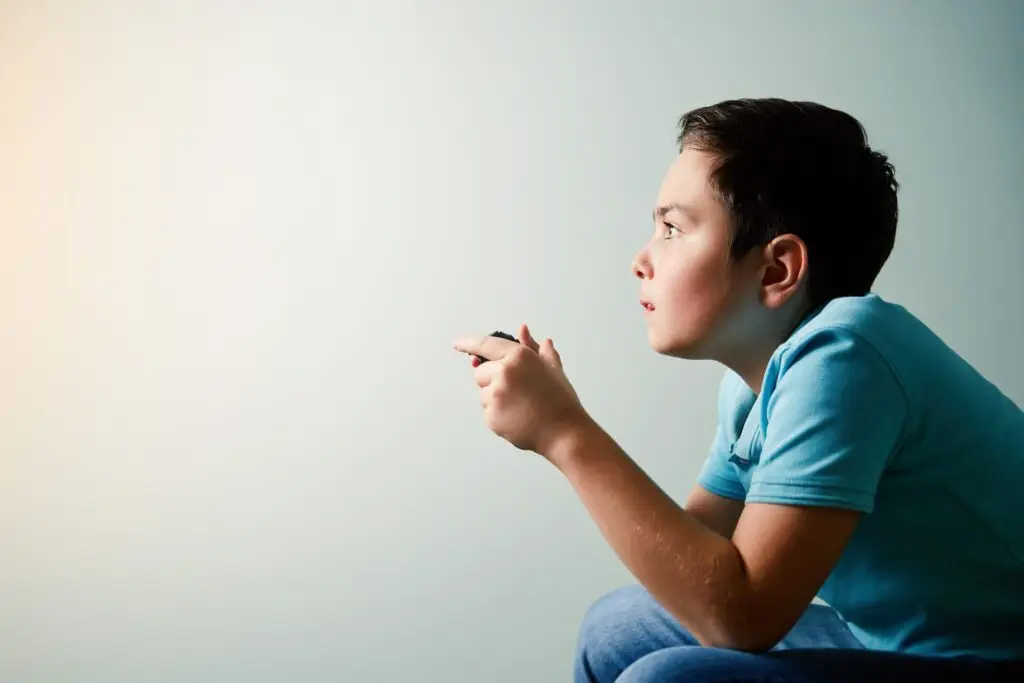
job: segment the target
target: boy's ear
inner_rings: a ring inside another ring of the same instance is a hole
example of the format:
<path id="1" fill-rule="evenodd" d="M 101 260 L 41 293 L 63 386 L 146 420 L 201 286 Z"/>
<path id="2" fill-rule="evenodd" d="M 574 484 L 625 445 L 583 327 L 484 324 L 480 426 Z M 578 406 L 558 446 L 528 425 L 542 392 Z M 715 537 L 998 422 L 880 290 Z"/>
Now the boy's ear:
<path id="1" fill-rule="evenodd" d="M 809 268 L 807 247 L 803 240 L 793 234 L 784 234 L 772 240 L 764 247 L 764 268 L 761 285 L 763 304 L 770 308 L 779 308 L 797 293 L 802 283 L 806 280 Z"/>

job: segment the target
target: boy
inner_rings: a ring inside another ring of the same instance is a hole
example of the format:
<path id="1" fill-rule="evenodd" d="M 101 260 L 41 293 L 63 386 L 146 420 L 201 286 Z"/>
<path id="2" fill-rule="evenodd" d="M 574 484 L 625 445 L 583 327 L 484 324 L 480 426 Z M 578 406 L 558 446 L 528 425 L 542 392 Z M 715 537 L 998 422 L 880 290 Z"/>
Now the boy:
<path id="1" fill-rule="evenodd" d="M 845 113 L 812 103 L 768 99 L 724 102 L 687 113 L 680 120 L 679 155 L 665 177 L 654 213 L 654 235 L 633 261 L 651 345 L 657 352 L 680 358 L 716 359 L 728 369 L 720 388 L 718 433 L 695 488 L 682 508 L 664 494 L 587 414 L 567 379 L 551 339 L 538 343 L 525 325 L 519 329 L 521 344 L 497 338 L 463 338 L 454 348 L 491 360 L 472 360 L 488 427 L 517 447 L 538 452 L 565 475 L 605 537 L 640 584 L 615 591 L 592 605 L 581 626 L 574 673 L 576 683 L 653 683 L 729 681 L 855 681 L 881 676 L 886 680 L 1011 680 L 1024 670 L 1024 413 L 906 311 L 870 292 L 893 246 L 897 220 L 897 183 L 887 157 L 868 146 L 861 124 Z"/>

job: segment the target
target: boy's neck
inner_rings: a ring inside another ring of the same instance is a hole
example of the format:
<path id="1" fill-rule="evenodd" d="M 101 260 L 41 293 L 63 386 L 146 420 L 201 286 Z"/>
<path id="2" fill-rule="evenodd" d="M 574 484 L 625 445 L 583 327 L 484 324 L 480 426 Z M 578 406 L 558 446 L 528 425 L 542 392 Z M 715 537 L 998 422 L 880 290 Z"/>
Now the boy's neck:
<path id="1" fill-rule="evenodd" d="M 755 339 L 749 339 L 743 346 L 727 358 L 721 359 L 721 362 L 742 378 L 755 395 L 760 394 L 768 365 L 775 351 L 807 320 L 814 315 L 815 310 L 806 310 L 795 316 L 790 316 L 788 322 L 784 322 L 772 333 L 771 324 L 766 322 L 759 328 L 766 332 L 765 336 Z"/>
<path id="2" fill-rule="evenodd" d="M 764 345 L 758 349 L 751 348 L 746 350 L 742 356 L 721 361 L 732 371 L 742 378 L 755 395 L 760 395 L 767 367 L 773 354 L 778 347 L 778 343 Z"/>

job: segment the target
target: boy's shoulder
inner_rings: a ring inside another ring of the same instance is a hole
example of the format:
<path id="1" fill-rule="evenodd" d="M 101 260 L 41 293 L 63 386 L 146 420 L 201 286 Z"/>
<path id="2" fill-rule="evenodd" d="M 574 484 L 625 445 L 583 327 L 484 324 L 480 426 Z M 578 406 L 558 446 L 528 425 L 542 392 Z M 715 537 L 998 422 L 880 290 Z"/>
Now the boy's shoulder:
<path id="1" fill-rule="evenodd" d="M 1024 422 L 1022 410 L 993 383 L 941 339 L 931 328 L 902 306 L 872 295 L 834 299 L 807 317 L 771 355 L 760 390 L 756 395 L 734 371 L 726 370 L 718 391 L 718 411 L 723 424 L 739 424 L 758 406 L 764 423 L 779 409 L 804 414 L 817 409 L 870 411 L 882 404 L 925 423 L 936 420 L 974 430 L 973 423 L 988 424 L 994 414 L 1014 423 Z"/>
<path id="2" fill-rule="evenodd" d="M 988 384 L 926 325 L 905 308 L 873 294 L 833 299 L 809 315 L 773 353 L 766 369 L 760 392 L 754 393 L 735 372 L 727 369 L 721 380 L 718 393 L 718 413 L 724 425 L 741 425 L 755 408 L 765 423 L 780 410 L 804 413 L 820 409 L 870 411 L 870 404 L 886 405 L 907 415 L 915 411 L 923 396 L 932 390 L 976 393 Z"/>
<path id="3" fill-rule="evenodd" d="M 883 405 L 918 424 L 938 422 L 966 430 L 978 429 L 974 424 L 987 424 L 997 415 L 1024 428 L 1022 410 L 915 315 L 902 306 L 873 295 L 833 299 L 810 316 L 776 349 L 767 366 L 759 397 L 762 418 L 770 418 L 774 407 L 804 413 L 821 409 L 838 411 L 844 422 L 849 412 L 875 412 Z M 732 395 L 741 399 L 733 405 L 742 407 L 747 397 L 737 388 Z M 723 388 L 735 387 L 736 379 L 723 379 Z"/>
<path id="4" fill-rule="evenodd" d="M 936 370 L 949 360 L 963 361 L 920 320 L 900 305 L 889 302 L 874 293 L 863 296 L 839 298 L 832 300 L 807 317 L 795 331 L 773 353 L 766 371 L 763 391 L 769 394 L 786 375 L 792 381 L 809 381 L 819 389 L 831 385 L 844 386 L 851 374 L 878 376 L 892 386 L 904 386 L 916 380 L 921 353 L 929 356 Z"/>
<path id="5" fill-rule="evenodd" d="M 918 319 L 903 307 L 885 300 L 876 294 L 869 294 L 864 296 L 833 299 L 806 318 L 789 337 L 777 349 L 773 356 L 772 361 L 783 361 L 801 353 L 809 345 L 818 345 L 843 342 L 874 347 L 883 356 L 892 355 L 893 349 L 892 341 L 900 338 L 928 336 L 934 337 L 933 333 Z"/>
<path id="6" fill-rule="evenodd" d="M 874 294 L 859 297 L 846 297 L 832 300 L 808 316 L 786 340 L 776 348 L 769 362 L 760 394 L 769 396 L 785 374 L 792 381 L 797 380 L 830 384 L 834 381 L 841 382 L 844 375 L 850 372 L 890 373 L 899 351 L 892 343 L 892 339 L 931 334 L 925 326 L 902 307 L 888 302 Z M 742 416 L 752 408 L 758 397 L 736 372 L 726 369 L 719 385 L 718 404 L 720 414 Z"/>

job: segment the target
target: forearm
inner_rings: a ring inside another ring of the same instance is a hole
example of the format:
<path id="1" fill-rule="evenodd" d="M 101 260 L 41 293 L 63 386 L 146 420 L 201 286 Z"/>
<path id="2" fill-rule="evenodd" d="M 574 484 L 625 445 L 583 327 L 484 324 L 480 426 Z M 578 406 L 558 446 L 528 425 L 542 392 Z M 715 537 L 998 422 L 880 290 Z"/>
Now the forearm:
<path id="1" fill-rule="evenodd" d="M 744 648 L 759 639 L 751 630 L 757 622 L 753 617 L 756 612 L 741 555 L 731 541 L 710 529 L 684 510 L 659 488 L 597 424 L 588 421 L 565 432 L 544 454 L 566 477 L 615 552 L 639 582 L 703 644 L 725 647 Z"/>

